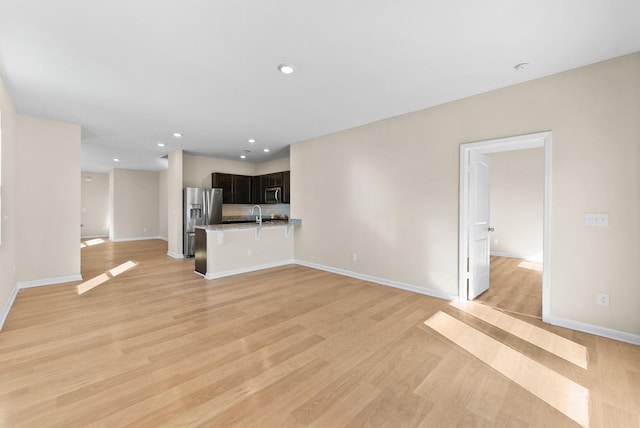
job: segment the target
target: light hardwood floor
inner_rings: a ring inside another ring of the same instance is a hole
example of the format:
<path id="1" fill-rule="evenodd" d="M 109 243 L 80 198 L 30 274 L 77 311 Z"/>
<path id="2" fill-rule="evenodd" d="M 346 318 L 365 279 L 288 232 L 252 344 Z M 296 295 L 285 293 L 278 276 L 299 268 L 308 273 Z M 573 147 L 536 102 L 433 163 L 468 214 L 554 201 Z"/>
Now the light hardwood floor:
<path id="1" fill-rule="evenodd" d="M 86 280 L 132 259 L 138 265 L 79 296 L 73 283 L 21 290 L 0 336 L 0 427 L 167 427 L 190 426 L 217 427 L 349 427 L 364 426 L 407 427 L 573 427 L 587 424 L 593 427 L 640 427 L 640 347 L 545 325 L 530 317 L 495 316 L 490 308 L 467 310 L 463 305 L 294 265 L 209 281 L 193 274 L 193 260 L 175 260 L 166 256 L 167 247 L 165 241 L 107 242 L 82 249 L 83 273 Z M 553 343 L 565 343 L 577 349 L 577 362 L 571 362 L 570 353 L 555 352 Z M 565 410 L 567 403 L 583 401 L 586 390 L 586 424 L 578 407 Z"/>
<path id="2" fill-rule="evenodd" d="M 495 256 L 491 256 L 490 283 L 490 289 L 475 300 L 490 306 L 511 312 L 542 318 L 542 264 L 530 262 L 520 259 Z"/>

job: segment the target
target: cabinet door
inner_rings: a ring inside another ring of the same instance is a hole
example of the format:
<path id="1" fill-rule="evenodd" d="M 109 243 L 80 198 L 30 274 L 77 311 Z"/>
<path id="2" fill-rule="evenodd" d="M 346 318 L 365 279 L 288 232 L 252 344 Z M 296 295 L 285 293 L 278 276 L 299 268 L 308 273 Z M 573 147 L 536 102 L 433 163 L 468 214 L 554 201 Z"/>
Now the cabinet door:
<path id="1" fill-rule="evenodd" d="M 264 197 L 264 190 L 266 186 L 266 179 L 262 176 L 253 176 L 253 198 L 252 203 L 257 204 L 265 204 Z"/>
<path id="2" fill-rule="evenodd" d="M 286 204 L 290 204 L 290 171 L 284 171 L 282 174 L 283 179 L 282 188 L 283 195 L 282 196 L 282 202 Z"/>
<path id="3" fill-rule="evenodd" d="M 252 204 L 252 178 L 254 178 L 250 176 L 238 175 L 234 175 L 234 203 L 239 204 Z"/>
<path id="4" fill-rule="evenodd" d="M 267 174 L 267 187 L 271 188 L 272 187 L 282 187 L 282 172 L 277 172 L 279 173 L 275 173 Z"/>
<path id="5" fill-rule="evenodd" d="M 223 203 L 233 203 L 234 198 L 233 191 L 233 174 L 217 173 L 212 173 L 212 188 L 223 188 Z"/>

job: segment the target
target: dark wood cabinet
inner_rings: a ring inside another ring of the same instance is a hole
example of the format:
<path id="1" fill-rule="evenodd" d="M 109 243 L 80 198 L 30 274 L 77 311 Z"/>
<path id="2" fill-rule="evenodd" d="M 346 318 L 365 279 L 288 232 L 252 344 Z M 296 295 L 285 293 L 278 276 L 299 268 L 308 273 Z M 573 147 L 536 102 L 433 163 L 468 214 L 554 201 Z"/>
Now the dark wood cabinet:
<path id="1" fill-rule="evenodd" d="M 273 187 L 280 187 L 282 190 L 281 202 L 286 204 L 290 204 L 290 171 L 280 172 L 251 177 L 250 176 L 222 173 L 212 173 L 212 188 L 223 188 L 223 203 L 228 204 L 265 204 L 265 189 Z"/>
<path id="2" fill-rule="evenodd" d="M 282 183 L 282 202 L 286 204 L 290 204 L 290 171 L 285 171 L 281 173 L 283 178 Z"/>
<path id="3" fill-rule="evenodd" d="M 240 204 L 252 204 L 252 183 L 253 177 L 249 176 L 239 175 L 234 175 L 234 190 L 235 194 L 233 203 Z"/>
<path id="4" fill-rule="evenodd" d="M 253 177 L 249 176 L 231 174 L 221 173 L 212 173 L 212 188 L 223 188 L 223 203 L 236 204 L 248 204 L 252 203 L 252 185 Z"/>
<path id="5" fill-rule="evenodd" d="M 205 276 L 207 272 L 207 235 L 205 230 L 201 229 L 195 229 L 195 271 Z"/>
<path id="6" fill-rule="evenodd" d="M 282 187 L 283 183 L 283 174 L 282 172 L 278 172 L 276 173 L 271 173 L 266 175 L 267 184 L 266 186 L 267 188 L 278 187 Z"/>
<path id="7" fill-rule="evenodd" d="M 253 176 L 253 204 L 264 204 L 265 202 L 266 176 L 260 175 L 262 176 Z"/>

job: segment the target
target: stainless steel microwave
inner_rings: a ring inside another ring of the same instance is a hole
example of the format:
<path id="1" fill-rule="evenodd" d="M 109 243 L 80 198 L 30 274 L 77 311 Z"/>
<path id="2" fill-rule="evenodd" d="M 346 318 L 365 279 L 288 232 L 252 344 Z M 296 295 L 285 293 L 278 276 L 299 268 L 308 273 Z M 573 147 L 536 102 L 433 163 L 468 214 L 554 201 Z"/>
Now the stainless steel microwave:
<path id="1" fill-rule="evenodd" d="M 281 203 L 282 193 L 281 187 L 273 187 L 269 188 L 265 188 L 265 203 L 276 204 Z"/>

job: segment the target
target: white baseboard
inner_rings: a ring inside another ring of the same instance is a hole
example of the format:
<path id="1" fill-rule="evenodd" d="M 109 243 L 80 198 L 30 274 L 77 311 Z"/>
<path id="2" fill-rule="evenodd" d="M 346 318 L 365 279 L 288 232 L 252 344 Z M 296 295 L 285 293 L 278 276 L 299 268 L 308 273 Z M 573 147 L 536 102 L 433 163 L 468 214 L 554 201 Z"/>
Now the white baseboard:
<path id="1" fill-rule="evenodd" d="M 69 282 L 80 281 L 83 279 L 81 275 L 79 274 L 75 275 L 62 277 L 51 278 L 28 281 L 19 282 L 15 285 L 18 290 L 23 289 L 43 286 L 52 285 Z"/>
<path id="2" fill-rule="evenodd" d="M 594 325 L 552 316 L 543 317 L 544 322 L 557 326 L 612 339 L 636 345 L 640 345 L 640 335 L 629 333 Z"/>
<path id="3" fill-rule="evenodd" d="M 287 260 L 270 263 L 259 265 L 251 266 L 243 268 L 225 271 L 212 273 L 212 274 L 207 273 L 203 278 L 210 280 L 235 275 L 247 273 L 255 271 L 277 267 L 291 264 L 295 263 L 293 259 Z"/>
<path id="4" fill-rule="evenodd" d="M 163 239 L 162 237 L 158 236 L 150 236 L 148 237 L 135 237 L 125 238 L 111 239 L 112 242 L 120 242 L 139 241 L 148 240 Z"/>
<path id="5" fill-rule="evenodd" d="M 80 281 L 82 280 L 82 276 L 78 274 L 69 276 L 44 279 L 29 281 L 18 282 L 12 291 L 0 315 L 0 331 L 2 329 L 19 291 L 19 290 L 24 289 L 52 285 L 69 282 Z"/>
<path id="6" fill-rule="evenodd" d="M 175 253 L 171 251 L 169 251 L 168 250 L 167 255 L 175 259 L 183 259 L 185 258 L 183 254 L 179 253 Z"/>
<path id="7" fill-rule="evenodd" d="M 4 326 L 4 324 L 6 320 L 14 302 L 18 292 L 18 288 L 14 287 L 5 305 L 0 314 L 0 330 L 2 330 Z"/>
<path id="8" fill-rule="evenodd" d="M 107 238 L 108 240 L 108 234 L 103 234 L 105 235 L 83 235 L 82 234 L 81 239 L 90 239 L 103 238 Z"/>
<path id="9" fill-rule="evenodd" d="M 314 263 L 299 260 L 295 260 L 296 264 L 337 274 L 375 283 L 425 295 L 446 300 L 455 301 L 459 300 L 458 296 L 444 293 L 435 290 L 431 290 L 400 282 L 372 276 L 337 268 L 321 265 Z"/>
<path id="10" fill-rule="evenodd" d="M 163 238 L 159 236 L 149 236 L 145 237 L 135 237 L 123 238 L 111 239 L 112 242 L 128 242 L 135 241 L 154 240 L 158 239 L 162 240 Z"/>
<path id="11" fill-rule="evenodd" d="M 521 259 L 525 259 L 529 256 L 527 256 L 520 254 L 513 253 L 507 252 L 499 252 L 491 251 L 490 254 L 492 256 L 503 257 Z"/>

